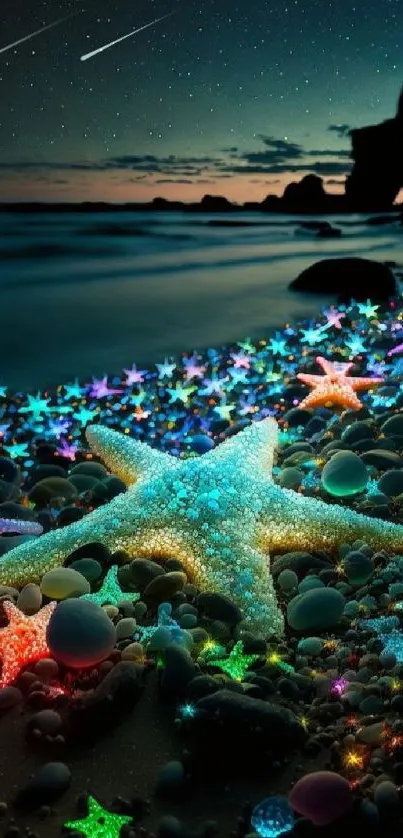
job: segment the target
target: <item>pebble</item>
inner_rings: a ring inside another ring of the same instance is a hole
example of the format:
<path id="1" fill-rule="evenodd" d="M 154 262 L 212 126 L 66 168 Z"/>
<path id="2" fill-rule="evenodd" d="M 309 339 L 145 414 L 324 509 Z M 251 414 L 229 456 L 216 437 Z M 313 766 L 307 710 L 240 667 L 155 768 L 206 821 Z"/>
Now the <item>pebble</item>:
<path id="1" fill-rule="evenodd" d="M 69 667 L 78 668 L 93 666 L 108 657 L 115 645 L 116 639 L 116 629 L 101 607 L 92 601 L 77 599 L 68 599 L 58 604 L 49 621 L 47 632 L 47 639 L 50 651 L 57 661 Z"/>
<path id="2" fill-rule="evenodd" d="M 342 615 L 345 603 L 344 597 L 337 591 L 331 588 L 321 588 L 308 591 L 293 598 L 289 603 L 287 609 L 287 622 L 292 629 L 299 631 L 310 631 L 313 629 L 324 629 L 332 627 L 337 624 Z"/>
<path id="3" fill-rule="evenodd" d="M 61 762 L 51 762 L 43 765 L 20 791 L 17 796 L 16 805 L 28 805 L 36 808 L 40 805 L 50 803 L 57 799 L 69 788 L 71 781 L 71 772 L 67 765 Z"/>
<path id="4" fill-rule="evenodd" d="M 291 806 L 297 813 L 306 817 L 317 826 L 324 826 L 330 824 L 351 810 L 353 803 L 353 795 L 348 780 L 336 773 L 325 770 L 306 774 L 293 787 L 289 796 L 289 802 Z"/>
<path id="5" fill-rule="evenodd" d="M 239 608 L 234 602 L 224 595 L 216 593 L 205 592 L 200 594 L 197 598 L 196 603 L 197 607 L 202 614 L 212 620 L 217 620 L 226 623 L 230 626 L 234 626 L 242 620 L 242 614 Z"/>
<path id="6" fill-rule="evenodd" d="M 91 587 L 87 579 L 80 573 L 70 567 L 61 567 L 47 571 L 42 578 L 40 585 L 41 593 L 51 600 L 64 600 L 70 597 L 76 597 L 91 592 Z"/>
<path id="7" fill-rule="evenodd" d="M 32 615 L 36 613 L 40 610 L 42 603 L 42 593 L 40 587 L 34 583 L 27 583 L 22 589 L 18 596 L 17 602 L 17 606 L 25 615 Z"/>

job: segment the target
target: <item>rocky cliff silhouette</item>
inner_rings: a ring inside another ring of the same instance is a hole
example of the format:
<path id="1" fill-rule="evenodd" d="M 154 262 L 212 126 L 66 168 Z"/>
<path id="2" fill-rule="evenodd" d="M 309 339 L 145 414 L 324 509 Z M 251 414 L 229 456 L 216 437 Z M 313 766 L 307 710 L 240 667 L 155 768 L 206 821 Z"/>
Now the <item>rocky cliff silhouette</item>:
<path id="1" fill-rule="evenodd" d="M 373 211 L 386 210 L 391 208 L 400 190 L 403 186 L 403 87 L 399 98 L 396 116 L 379 124 L 351 130 L 353 166 L 352 172 L 346 180 L 345 191 L 348 204 L 353 210 Z"/>

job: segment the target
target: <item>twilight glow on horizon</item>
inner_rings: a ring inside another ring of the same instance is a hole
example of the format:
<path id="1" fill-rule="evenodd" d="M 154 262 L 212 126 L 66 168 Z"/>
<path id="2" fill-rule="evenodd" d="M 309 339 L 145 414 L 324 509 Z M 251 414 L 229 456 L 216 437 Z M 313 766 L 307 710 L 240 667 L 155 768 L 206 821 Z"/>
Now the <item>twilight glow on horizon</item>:
<path id="1" fill-rule="evenodd" d="M 231 201 L 261 200 L 268 194 L 282 194 L 285 186 L 311 172 L 322 176 L 328 192 L 341 192 L 351 165 L 348 129 L 382 121 L 394 115 L 403 76 L 403 5 L 401 0 L 370 0 L 363 6 L 355 0 L 258 0 L 139 0 L 134 4 L 116 0 L 3 0 L 0 12 L 0 200 L 99 201 L 148 201 L 159 195 L 171 200 L 198 201 L 205 193 L 226 195 Z"/>

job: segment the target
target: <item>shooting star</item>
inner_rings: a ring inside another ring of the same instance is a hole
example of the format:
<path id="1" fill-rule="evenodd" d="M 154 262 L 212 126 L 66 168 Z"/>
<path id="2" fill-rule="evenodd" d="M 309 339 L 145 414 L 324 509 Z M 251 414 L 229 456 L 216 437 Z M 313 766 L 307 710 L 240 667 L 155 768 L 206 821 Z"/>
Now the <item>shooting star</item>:
<path id="1" fill-rule="evenodd" d="M 41 28 L 18 40 L 1 48 L 0 49 L 0 54 L 12 49 L 17 46 L 33 38 L 47 30 L 48 30 L 77 15 L 80 12 L 74 12 L 74 13 L 64 17 L 50 24 L 46 25 Z"/>
<path id="2" fill-rule="evenodd" d="M 81 56 L 80 59 L 81 61 L 85 61 L 104 51 L 113 46 L 147 28 L 154 25 L 160 21 L 174 14 L 174 11 L 167 14 L 150 22 L 131 32 L 89 53 Z"/>

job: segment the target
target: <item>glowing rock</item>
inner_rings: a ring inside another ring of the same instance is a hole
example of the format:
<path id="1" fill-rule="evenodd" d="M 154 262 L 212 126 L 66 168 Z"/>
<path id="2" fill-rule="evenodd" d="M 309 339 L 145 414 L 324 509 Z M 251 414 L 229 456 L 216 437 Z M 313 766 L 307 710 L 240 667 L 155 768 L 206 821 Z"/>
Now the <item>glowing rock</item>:
<path id="1" fill-rule="evenodd" d="M 318 588 L 306 592 L 295 597 L 289 602 L 287 610 L 287 618 L 289 626 L 295 630 L 302 631 L 317 629 L 325 629 L 334 626 L 339 620 L 343 612 L 345 601 L 343 596 L 335 588 Z"/>
<path id="2" fill-rule="evenodd" d="M 322 472 L 321 479 L 323 485 L 327 492 L 333 496 L 344 497 L 359 493 L 365 489 L 368 479 L 368 472 L 366 467 L 359 456 L 350 451 L 339 451 L 327 462 Z"/>
<path id="3" fill-rule="evenodd" d="M 114 647 L 116 640 L 116 631 L 113 624 L 100 606 L 93 602 L 80 599 L 69 599 L 60 603 L 56 608 L 49 622 L 47 630 L 47 642 L 50 650 L 55 659 L 67 666 L 74 668 L 83 668 L 95 665 L 107 658 Z"/>
<path id="4" fill-rule="evenodd" d="M 317 826 L 323 826 L 331 823 L 349 811 L 353 804 L 353 795 L 348 780 L 336 773 L 327 771 L 321 771 L 308 774 L 301 778 L 292 788 L 289 798 L 290 805 L 296 812 L 308 818 Z"/>
<path id="5" fill-rule="evenodd" d="M 266 799 L 254 807 L 251 818 L 251 823 L 256 832 L 263 838 L 276 838 L 282 834 L 292 830 L 295 822 L 293 813 L 287 799 L 282 796 L 274 796 Z"/>

